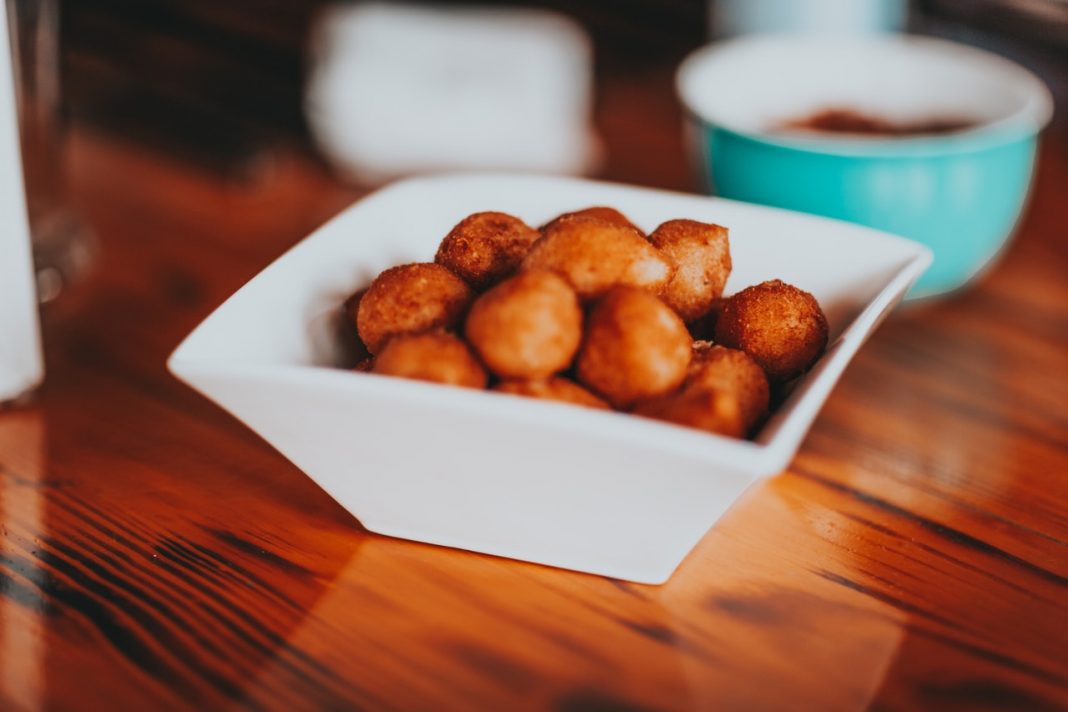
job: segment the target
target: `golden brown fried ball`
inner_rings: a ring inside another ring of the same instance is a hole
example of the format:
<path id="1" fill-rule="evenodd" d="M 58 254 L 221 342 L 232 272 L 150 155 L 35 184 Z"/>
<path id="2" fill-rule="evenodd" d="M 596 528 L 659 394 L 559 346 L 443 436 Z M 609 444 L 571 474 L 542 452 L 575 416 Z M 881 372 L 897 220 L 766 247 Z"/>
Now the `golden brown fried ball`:
<path id="1" fill-rule="evenodd" d="M 618 226 L 632 228 L 637 231 L 642 232 L 623 214 L 614 208 L 601 206 L 596 206 L 573 212 L 562 214 L 542 227 L 543 232 L 553 228 L 558 224 L 577 219 L 594 218 Z"/>
<path id="2" fill-rule="evenodd" d="M 482 389 L 487 385 L 487 374 L 467 345 L 459 338 L 451 334 L 435 331 L 416 334 L 402 334 L 390 338 L 373 362 L 372 373 L 433 382 L 442 384 Z"/>
<path id="3" fill-rule="evenodd" d="M 523 379 L 540 379 L 567 368 L 578 349 L 582 336 L 582 313 L 575 292 L 563 278 L 549 271 L 528 271 L 507 279 L 478 298 L 473 305 L 465 323 L 465 336 L 490 370 L 502 378 Z"/>
<path id="4" fill-rule="evenodd" d="M 660 294 L 661 298 L 687 322 L 692 322 L 706 315 L 721 295 L 732 268 L 727 229 L 717 225 L 681 219 L 664 222 L 649 236 L 649 240 L 675 268 L 674 274 Z"/>
<path id="5" fill-rule="evenodd" d="M 563 276 L 583 299 L 596 298 L 614 286 L 623 285 L 642 288 L 655 293 L 660 291 L 672 276 L 673 269 L 662 255 L 636 230 L 594 218 L 577 218 L 556 224 L 547 230 L 529 251 L 522 264 L 523 271 L 537 269 L 553 271 Z"/>
<path id="6" fill-rule="evenodd" d="M 691 356 L 691 339 L 685 325 L 675 312 L 654 295 L 634 287 L 616 287 L 609 291 L 592 309 L 587 320 L 586 334 L 577 359 L 577 373 L 579 381 L 607 399 L 614 407 L 625 407 L 639 400 L 659 396 L 677 388 L 684 378 Z"/>
<path id="7" fill-rule="evenodd" d="M 772 280 L 743 290 L 725 301 L 716 324 L 716 341 L 724 346 L 744 350 L 763 368 L 772 383 L 782 383 L 793 379 L 809 368 L 825 349 L 828 338 L 828 327 L 826 319 L 817 301 L 811 294 L 779 280 Z"/>
<path id="8" fill-rule="evenodd" d="M 568 379 L 561 377 L 553 377 L 548 379 L 528 381 L 504 381 L 495 386 L 494 390 L 498 392 L 515 395 L 555 401 L 600 409 L 609 409 L 609 405 L 603 400 L 579 385 Z"/>
<path id="9" fill-rule="evenodd" d="M 371 356 L 367 356 L 357 362 L 353 368 L 354 371 L 359 372 L 370 372 L 374 370 L 375 358 Z"/>
<path id="10" fill-rule="evenodd" d="M 459 323 L 474 296 L 466 283 L 443 266 L 427 263 L 415 263 L 387 269 L 377 277 L 359 302 L 357 321 L 359 334 L 370 353 L 377 354 L 389 337 L 399 334 L 419 332 L 439 327 L 449 328 Z"/>
<path id="11" fill-rule="evenodd" d="M 501 212 L 480 212 L 468 216 L 455 226 L 443 240 L 437 251 L 435 262 L 446 267 L 469 283 L 475 290 L 482 291 L 515 272 L 532 244 L 540 237 L 540 233 L 517 218 Z"/>
<path id="12" fill-rule="evenodd" d="M 748 431 L 761 419 L 769 405 L 769 384 L 763 369 L 746 352 L 715 345 L 702 340 L 693 343 L 693 354 L 684 386 L 684 390 L 715 390 L 734 395 Z"/>
<path id="13" fill-rule="evenodd" d="M 740 438 L 744 436 L 748 429 L 737 400 L 732 394 L 714 389 L 694 389 L 672 394 L 640 403 L 632 412 L 637 415 L 652 418 L 731 437 Z"/>

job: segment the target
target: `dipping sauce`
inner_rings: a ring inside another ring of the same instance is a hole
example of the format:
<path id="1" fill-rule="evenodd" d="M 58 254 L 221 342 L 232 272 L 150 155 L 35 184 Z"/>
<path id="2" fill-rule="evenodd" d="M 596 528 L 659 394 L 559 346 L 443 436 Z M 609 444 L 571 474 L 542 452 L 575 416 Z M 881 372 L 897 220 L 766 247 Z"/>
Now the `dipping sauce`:
<path id="1" fill-rule="evenodd" d="M 787 121 L 776 127 L 776 131 L 826 133 L 859 135 L 881 137 L 903 137 L 923 135 L 938 135 L 956 132 L 968 129 L 978 125 L 975 121 L 958 117 L 935 117 L 919 121 L 900 123 L 850 109 L 836 108 L 828 108 L 817 112 L 807 117 Z"/>

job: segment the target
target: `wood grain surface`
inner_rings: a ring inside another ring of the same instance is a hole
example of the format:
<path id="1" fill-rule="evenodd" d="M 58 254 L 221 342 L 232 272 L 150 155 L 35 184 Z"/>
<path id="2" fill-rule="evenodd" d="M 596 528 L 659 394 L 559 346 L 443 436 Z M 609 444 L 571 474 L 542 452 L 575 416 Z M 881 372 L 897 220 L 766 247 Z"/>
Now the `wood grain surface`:
<path id="1" fill-rule="evenodd" d="M 334 182 L 315 162 L 281 149 L 263 155 L 239 179 L 200 172 L 143 147 L 82 133 L 72 147 L 75 194 L 101 239 L 96 270 L 45 313 L 49 379 L 32 407 L 0 414 L 0 706 L 6 710 L 397 709 L 416 710 L 937 709 L 1068 710 L 1068 207 L 1068 135 L 1061 125 L 1047 135 L 1032 208 L 1011 249 L 975 288 L 935 303 L 903 308 L 889 319 L 851 365 L 788 471 L 758 484 L 711 530 L 666 586 L 650 587 L 372 535 L 270 447 L 165 373 L 163 360 L 187 332 L 250 276 L 359 193 Z M 692 190 L 669 78 L 660 74 L 604 86 L 597 116 L 609 149 L 606 178 Z"/>

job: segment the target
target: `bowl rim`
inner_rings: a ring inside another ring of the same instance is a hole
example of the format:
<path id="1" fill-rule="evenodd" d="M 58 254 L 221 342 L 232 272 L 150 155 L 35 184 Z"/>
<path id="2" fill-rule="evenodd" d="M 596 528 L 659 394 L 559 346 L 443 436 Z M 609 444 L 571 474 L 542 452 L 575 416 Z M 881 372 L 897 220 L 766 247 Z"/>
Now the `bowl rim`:
<path id="1" fill-rule="evenodd" d="M 809 153 L 864 157 L 929 156 L 972 152 L 1035 136 L 1042 131 L 1052 118 L 1054 103 L 1050 90 L 1038 76 L 1018 63 L 992 52 L 969 45 L 938 38 L 914 35 L 874 35 L 867 37 L 839 37 L 777 33 L 768 33 L 729 39 L 705 45 L 689 54 L 676 70 L 675 87 L 685 111 L 692 119 L 710 127 L 728 131 L 756 143 Z M 798 47 L 833 44 L 848 50 L 871 46 L 922 47 L 954 56 L 962 62 L 977 61 L 997 64 L 1016 76 L 1029 93 L 1027 100 L 1014 113 L 962 130 L 944 134 L 901 137 L 810 136 L 798 133 L 771 134 L 745 127 L 716 115 L 701 98 L 698 76 L 703 67 L 729 51 L 743 46 L 758 47 L 780 46 L 789 43 Z"/>

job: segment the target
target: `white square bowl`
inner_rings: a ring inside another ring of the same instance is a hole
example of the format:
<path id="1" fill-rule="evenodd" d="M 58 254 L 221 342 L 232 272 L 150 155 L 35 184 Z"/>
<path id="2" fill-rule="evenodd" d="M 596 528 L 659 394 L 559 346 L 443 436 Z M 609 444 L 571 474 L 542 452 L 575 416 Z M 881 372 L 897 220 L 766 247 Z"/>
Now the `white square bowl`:
<path id="1" fill-rule="evenodd" d="M 663 583 L 707 530 L 755 479 L 779 472 L 788 464 L 826 397 L 857 349 L 931 261 L 929 250 L 913 242 L 846 223 L 725 200 L 567 178 L 502 174 L 464 174 L 406 180 L 362 199 L 282 256 L 227 300 L 186 339 L 168 361 L 171 372 L 233 414 L 282 453 L 373 532 L 647 583 Z M 432 260 L 439 241 L 462 216 L 485 209 L 509 212 L 536 226 L 559 214 L 592 205 L 617 206 L 646 231 L 668 219 L 685 217 L 729 226 L 734 269 L 727 293 L 776 277 L 814 293 L 825 309 L 832 333 L 829 348 L 751 443 L 627 415 L 343 370 L 334 319 L 342 300 L 390 265 Z"/>

